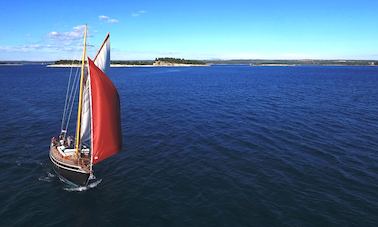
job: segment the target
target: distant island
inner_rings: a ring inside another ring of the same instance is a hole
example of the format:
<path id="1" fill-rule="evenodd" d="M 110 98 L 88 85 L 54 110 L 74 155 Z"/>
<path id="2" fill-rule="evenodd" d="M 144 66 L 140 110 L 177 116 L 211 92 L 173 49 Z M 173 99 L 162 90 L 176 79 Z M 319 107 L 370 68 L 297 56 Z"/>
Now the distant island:
<path id="1" fill-rule="evenodd" d="M 115 60 L 117 61 L 111 61 L 111 64 L 118 64 L 135 65 L 149 65 L 153 63 L 153 61 L 133 61 L 121 61 Z M 52 62 L 51 65 L 81 65 L 81 60 L 57 60 L 59 61 Z"/>
<path id="2" fill-rule="evenodd" d="M 225 60 L 221 59 L 203 60 L 190 60 L 179 58 L 163 57 L 165 58 L 157 58 L 154 60 L 111 60 L 111 67 L 153 67 L 176 66 L 200 66 L 223 65 L 238 65 L 261 66 L 335 66 L 378 66 L 378 60 L 316 60 L 312 59 L 296 60 L 278 60 L 256 59 L 241 59 Z M 49 67 L 63 67 L 80 66 L 82 61 L 76 60 L 59 60 L 57 61 L 0 61 L 0 66 L 18 65 L 31 64 L 46 65 Z"/>
<path id="3" fill-rule="evenodd" d="M 208 65 L 206 62 L 198 60 L 189 60 L 177 58 L 171 58 L 165 57 L 167 58 L 156 58 L 153 64 L 153 65 L 158 66 L 182 66 L 186 65 L 193 66 L 193 65 L 202 66 Z"/>
<path id="4" fill-rule="evenodd" d="M 122 67 L 143 66 L 149 67 L 156 66 L 208 66 L 209 64 L 204 61 L 196 60 L 189 60 L 181 58 L 175 58 L 165 57 L 163 58 L 156 58 L 153 62 L 153 60 L 112 60 L 111 62 L 111 66 L 114 67 Z M 52 67 L 69 67 L 73 65 L 78 66 L 82 63 L 78 60 L 58 60 L 47 66 Z"/>

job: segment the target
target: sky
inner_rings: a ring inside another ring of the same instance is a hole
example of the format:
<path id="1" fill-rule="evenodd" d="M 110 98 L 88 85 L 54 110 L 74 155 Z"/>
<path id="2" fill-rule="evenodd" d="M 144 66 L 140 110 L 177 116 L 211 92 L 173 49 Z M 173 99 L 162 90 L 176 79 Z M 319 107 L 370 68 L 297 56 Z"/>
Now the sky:
<path id="1" fill-rule="evenodd" d="M 106 34 L 110 32 L 112 60 L 146 60 L 158 57 L 177 57 L 189 59 L 359 59 L 378 60 L 378 1 L 368 0 L 350 1 L 342 0 L 287 0 L 283 1 L 271 0 L 228 0 L 205 0 L 175 1 L 171 0 L 105 1 L 40 0 L 28 1 L 13 0 L 2 2 L 0 8 L 1 29 L 0 36 L 0 60 L 41 60 L 80 59 L 82 49 L 84 24 L 88 24 L 88 56 L 93 57 Z"/>

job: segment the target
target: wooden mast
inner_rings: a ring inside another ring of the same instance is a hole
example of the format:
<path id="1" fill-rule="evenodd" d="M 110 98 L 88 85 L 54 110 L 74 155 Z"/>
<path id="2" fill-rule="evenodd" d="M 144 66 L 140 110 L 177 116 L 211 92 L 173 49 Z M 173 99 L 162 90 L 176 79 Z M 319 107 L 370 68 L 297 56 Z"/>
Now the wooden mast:
<path id="1" fill-rule="evenodd" d="M 85 25 L 84 36 L 84 40 L 82 60 L 81 70 L 80 87 L 79 95 L 78 108 L 77 126 L 76 133 L 76 142 L 75 153 L 76 157 L 78 157 L 81 141 L 80 142 L 81 122 L 82 102 L 83 85 L 84 77 L 85 61 L 86 51 L 86 47 L 87 29 L 87 25 Z"/>

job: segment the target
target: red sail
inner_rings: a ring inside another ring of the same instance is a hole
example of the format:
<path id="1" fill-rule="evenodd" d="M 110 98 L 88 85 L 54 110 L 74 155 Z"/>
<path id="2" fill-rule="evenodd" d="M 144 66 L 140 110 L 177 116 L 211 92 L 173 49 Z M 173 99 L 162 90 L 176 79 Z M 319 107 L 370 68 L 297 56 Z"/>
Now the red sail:
<path id="1" fill-rule="evenodd" d="M 121 150 L 122 142 L 120 119 L 120 102 L 118 93 L 115 87 L 109 78 L 96 66 L 92 60 L 88 58 L 90 79 L 92 115 L 92 148 L 93 165 L 115 154 Z"/>

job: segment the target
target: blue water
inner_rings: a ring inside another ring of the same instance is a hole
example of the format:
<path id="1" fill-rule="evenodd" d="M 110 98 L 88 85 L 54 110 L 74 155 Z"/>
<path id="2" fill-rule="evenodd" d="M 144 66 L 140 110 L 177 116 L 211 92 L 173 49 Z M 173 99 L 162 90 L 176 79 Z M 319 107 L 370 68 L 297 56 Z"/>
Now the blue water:
<path id="1" fill-rule="evenodd" d="M 71 190 L 54 175 L 48 160 L 49 139 L 59 132 L 69 69 L 26 66 L 0 66 L 0 226 L 42 226 L 46 225 L 75 226 L 308 226 L 376 226 L 378 222 L 378 67 L 265 67 L 227 66 L 176 68 L 112 68 L 109 75 L 120 91 L 124 148 L 119 154 L 96 166 L 96 176 L 103 181 L 86 190 Z"/>

